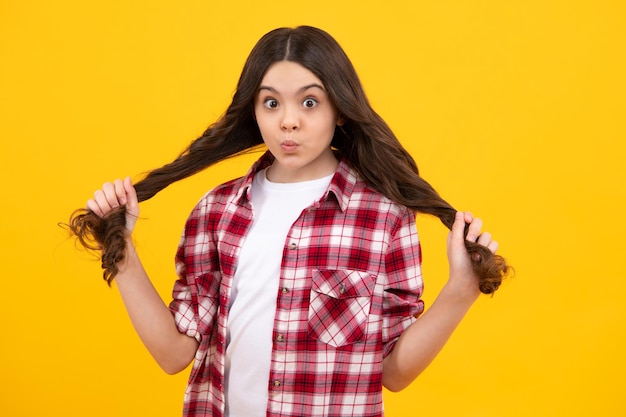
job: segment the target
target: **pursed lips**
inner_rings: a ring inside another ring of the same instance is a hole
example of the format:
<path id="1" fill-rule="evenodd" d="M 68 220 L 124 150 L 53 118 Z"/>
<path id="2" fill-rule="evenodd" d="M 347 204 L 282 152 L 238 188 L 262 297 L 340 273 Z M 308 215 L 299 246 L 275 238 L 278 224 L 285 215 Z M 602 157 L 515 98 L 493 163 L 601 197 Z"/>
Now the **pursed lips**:
<path id="1" fill-rule="evenodd" d="M 296 149 L 299 146 L 298 143 L 290 139 L 286 139 L 280 143 L 281 149 L 283 149 L 285 151 L 292 151 Z"/>

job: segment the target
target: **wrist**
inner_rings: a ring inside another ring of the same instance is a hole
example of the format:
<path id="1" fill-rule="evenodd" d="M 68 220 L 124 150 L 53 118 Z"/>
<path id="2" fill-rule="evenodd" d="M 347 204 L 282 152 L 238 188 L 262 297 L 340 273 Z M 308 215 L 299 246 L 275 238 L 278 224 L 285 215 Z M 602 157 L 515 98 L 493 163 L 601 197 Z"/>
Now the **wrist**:
<path id="1" fill-rule="evenodd" d="M 478 298 L 481 293 L 480 292 L 477 282 L 465 283 L 458 283 L 457 281 L 450 279 L 442 289 L 440 295 L 441 295 L 448 299 L 456 305 L 466 306 L 469 308 Z"/>

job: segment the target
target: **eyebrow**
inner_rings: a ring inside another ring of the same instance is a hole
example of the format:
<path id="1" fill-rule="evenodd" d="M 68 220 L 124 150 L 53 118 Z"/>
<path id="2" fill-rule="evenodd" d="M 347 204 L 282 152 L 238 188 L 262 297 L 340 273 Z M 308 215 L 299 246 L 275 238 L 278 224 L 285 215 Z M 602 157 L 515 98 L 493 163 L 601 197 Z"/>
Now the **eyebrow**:
<path id="1" fill-rule="evenodd" d="M 313 88 L 317 88 L 325 92 L 325 90 L 323 86 L 317 83 L 313 83 L 304 86 L 299 89 L 298 88 L 298 93 L 301 93 L 309 89 Z M 259 92 L 263 90 L 267 90 L 274 93 L 278 93 L 278 91 L 273 87 L 269 86 L 261 85 L 258 89 Z"/>

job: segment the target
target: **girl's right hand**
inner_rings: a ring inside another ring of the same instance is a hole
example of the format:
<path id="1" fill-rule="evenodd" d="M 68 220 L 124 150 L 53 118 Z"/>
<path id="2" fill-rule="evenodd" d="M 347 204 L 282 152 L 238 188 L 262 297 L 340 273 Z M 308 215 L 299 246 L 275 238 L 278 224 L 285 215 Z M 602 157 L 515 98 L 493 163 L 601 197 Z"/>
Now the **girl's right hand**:
<path id="1" fill-rule="evenodd" d="M 102 189 L 95 191 L 94 197 L 87 202 L 87 208 L 95 213 L 98 217 L 103 217 L 112 210 L 122 205 L 126 205 L 126 227 L 129 233 L 132 233 L 137 219 L 139 215 L 139 209 L 137 195 L 130 177 L 126 177 L 124 180 L 118 179 L 112 183 L 108 182 L 103 185 Z"/>

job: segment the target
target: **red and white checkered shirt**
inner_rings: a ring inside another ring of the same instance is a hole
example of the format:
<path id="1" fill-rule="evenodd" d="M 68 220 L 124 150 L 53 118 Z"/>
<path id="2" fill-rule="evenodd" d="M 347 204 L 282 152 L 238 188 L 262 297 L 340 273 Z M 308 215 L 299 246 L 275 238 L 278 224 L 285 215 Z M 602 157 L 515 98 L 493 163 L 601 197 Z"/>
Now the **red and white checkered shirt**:
<path id="1" fill-rule="evenodd" d="M 284 245 L 273 333 L 273 343 L 269 381 L 258 381 L 268 385 L 267 417 L 281 417 L 379 417 L 383 415 L 382 392 L 382 362 L 402 332 L 423 311 L 420 244 L 417 236 L 414 213 L 368 187 L 349 166 L 345 160 L 341 160 L 328 188 L 322 198 L 305 210 L 290 228 Z M 225 407 L 224 378 L 226 327 L 231 286 L 243 240 L 252 223 L 253 215 L 249 194 L 254 174 L 272 163 L 273 156 L 267 152 L 251 169 L 246 176 L 221 185 L 204 196 L 188 218 L 176 257 L 178 279 L 175 284 L 170 306 L 179 330 L 200 341 L 185 396 L 184 416 L 223 416 Z"/>

